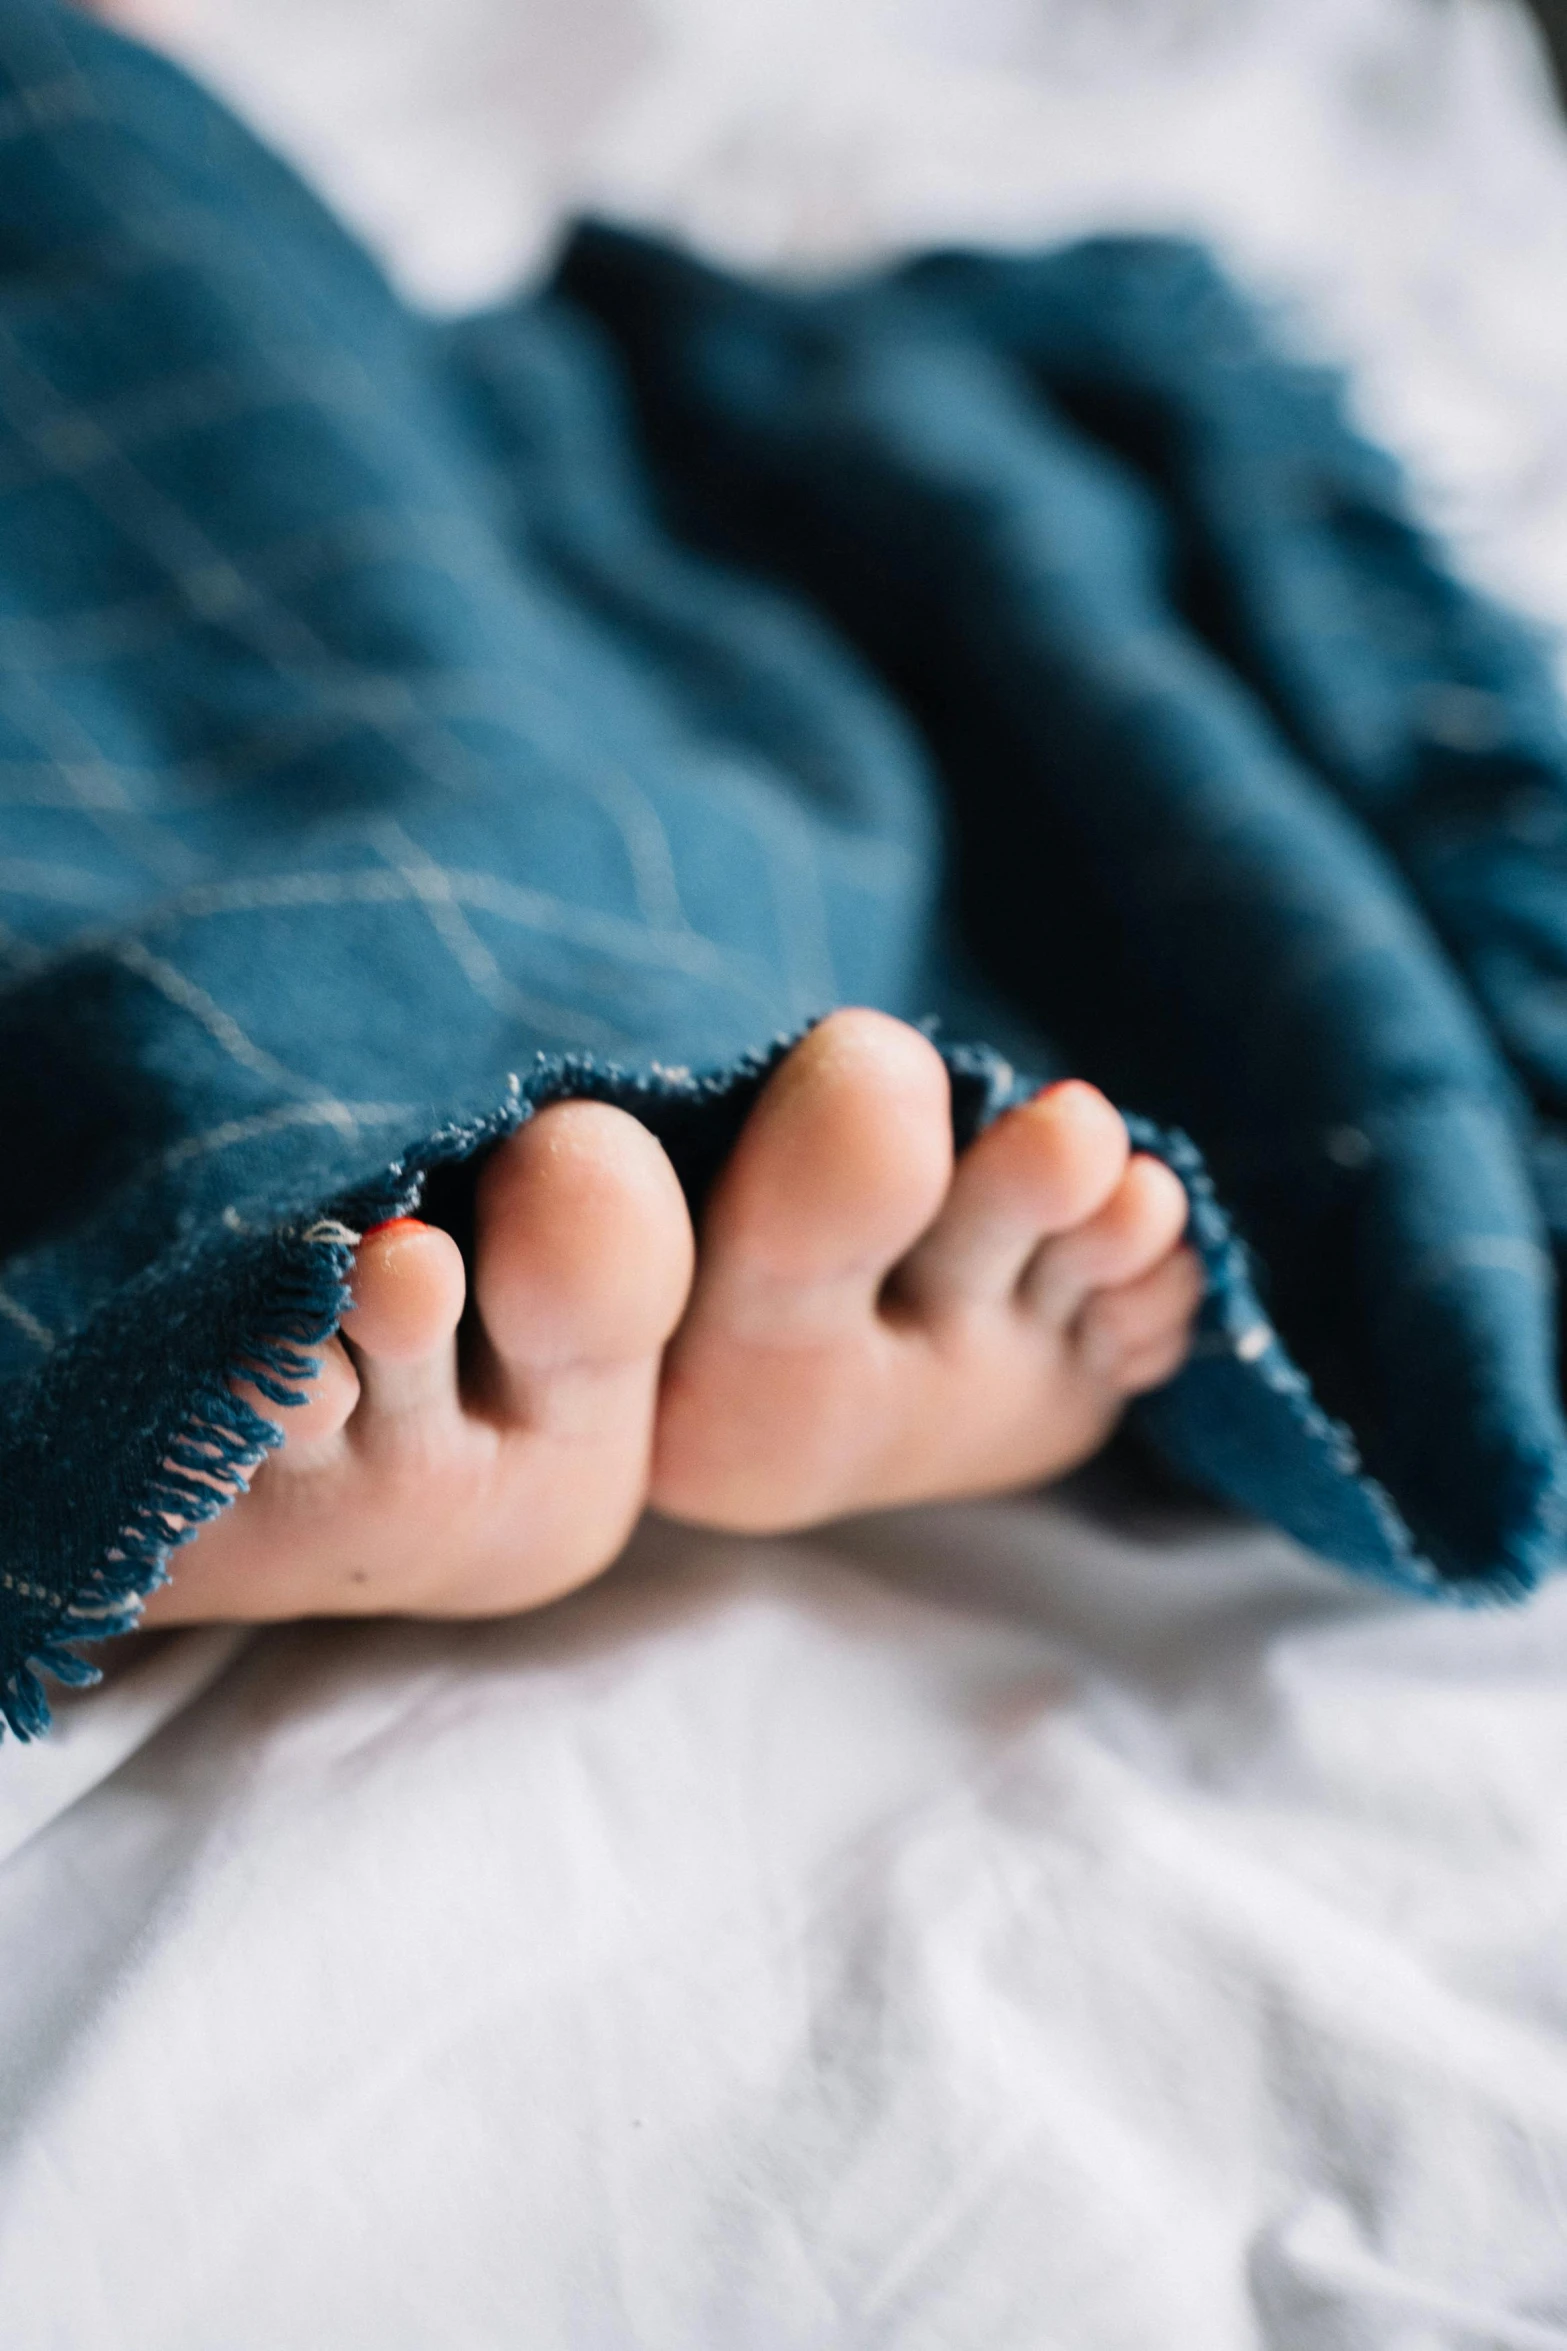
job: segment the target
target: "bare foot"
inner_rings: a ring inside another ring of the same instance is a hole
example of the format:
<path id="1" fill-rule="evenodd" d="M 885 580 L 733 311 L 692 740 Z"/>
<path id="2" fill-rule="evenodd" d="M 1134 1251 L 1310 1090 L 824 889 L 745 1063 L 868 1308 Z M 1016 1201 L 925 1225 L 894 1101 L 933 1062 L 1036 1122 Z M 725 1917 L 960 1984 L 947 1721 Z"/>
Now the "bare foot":
<path id="1" fill-rule="evenodd" d="M 147 1602 L 148 1624 L 343 1613 L 490 1614 L 541 1604 L 593 1576 L 617 1554 L 645 1502 L 660 1359 L 690 1289 L 693 1242 L 686 1206 L 667 1156 L 643 1126 L 618 1109 L 580 1101 L 548 1107 L 493 1153 L 479 1174 L 472 1335 L 459 1368 L 457 1330 L 466 1292 L 462 1255 L 448 1234 L 418 1222 L 393 1225 L 365 1239 L 355 1268 L 355 1304 L 306 1404 L 279 1415 L 285 1444 L 257 1470 L 249 1491 L 172 1557 L 172 1581 Z"/>
<path id="2" fill-rule="evenodd" d="M 1166 1379 L 1182 1360 L 1202 1280 L 1180 1238 L 1187 1211 L 1183 1187 L 1159 1162 L 1131 1155 L 1123 1121 L 1091 1086 L 1062 1084 L 1003 1116 L 953 1167 L 948 1080 L 938 1053 L 919 1033 L 881 1014 L 848 1010 L 823 1021 L 782 1063 L 761 1095 L 707 1206 L 694 1289 L 692 1229 L 672 1167 L 651 1134 L 620 1110 L 581 1101 L 547 1108 L 493 1153 L 478 1175 L 474 1293 L 458 1361 L 466 1277 L 457 1244 L 435 1228 L 407 1222 L 366 1238 L 355 1271 L 355 1304 L 307 1405 L 280 1416 L 286 1440 L 238 1501 L 173 1556 L 171 1583 L 148 1602 L 148 1623 L 346 1613 L 489 1614 L 538 1605 L 590 1578 L 615 1555 L 645 1502 L 686 1521 L 739 1530 L 780 1530 L 887 1504 L 1018 1488 L 1061 1474 L 1098 1449 L 1130 1395 Z"/>
<path id="3" fill-rule="evenodd" d="M 651 1493 L 653 1505 L 674 1518 L 745 1531 L 793 1529 L 854 1509 L 1025 1487 L 1062 1474 L 1099 1449 L 1131 1395 L 1162 1383 L 1182 1362 L 1202 1284 L 1195 1256 L 1180 1244 L 1188 1209 L 1182 1184 L 1161 1162 L 1131 1154 L 1123 1120 L 1095 1088 L 1069 1081 L 1004 1114 L 953 1167 L 947 1072 L 920 1033 L 872 1011 L 844 1011 L 821 1023 L 775 1072 L 747 1124 L 704 1214 L 694 1293 L 665 1363 Z"/>

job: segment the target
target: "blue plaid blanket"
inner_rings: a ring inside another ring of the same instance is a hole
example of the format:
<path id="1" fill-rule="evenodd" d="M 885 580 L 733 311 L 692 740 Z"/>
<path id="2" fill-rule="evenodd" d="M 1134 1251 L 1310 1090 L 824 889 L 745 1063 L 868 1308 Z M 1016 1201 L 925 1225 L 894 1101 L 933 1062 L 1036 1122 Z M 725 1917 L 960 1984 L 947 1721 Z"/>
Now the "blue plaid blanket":
<path id="1" fill-rule="evenodd" d="M 1200 253 L 1165 241 L 1102 241 L 1023 260 L 952 255 L 825 291 L 762 289 L 605 227 L 579 232 L 546 292 L 453 328 L 414 317 L 296 180 L 184 76 L 49 0 L 0 1 L 0 1713 L 24 1736 L 47 1721 L 39 1670 L 85 1679 L 80 1645 L 127 1627 L 175 1542 L 274 1435 L 229 1389 L 245 1364 L 285 1403 L 340 1313 L 353 1238 L 553 1097 L 593 1093 L 646 1118 L 698 1198 L 779 1046 L 830 1005 L 856 1000 L 941 1024 L 960 1142 L 1037 1077 L 1070 1066 L 1108 1087 L 1186 1182 L 1210 1285 L 1191 1365 L 1137 1417 L 1177 1470 L 1349 1567 L 1436 1595 L 1518 1595 L 1562 1556 L 1567 1449 L 1558 1392 L 1552 1254 L 1567 1233 L 1567 736 L 1545 660 L 1525 631 L 1455 583 L 1406 513 L 1394 469 L 1347 429 L 1333 382 L 1287 363 Z"/>

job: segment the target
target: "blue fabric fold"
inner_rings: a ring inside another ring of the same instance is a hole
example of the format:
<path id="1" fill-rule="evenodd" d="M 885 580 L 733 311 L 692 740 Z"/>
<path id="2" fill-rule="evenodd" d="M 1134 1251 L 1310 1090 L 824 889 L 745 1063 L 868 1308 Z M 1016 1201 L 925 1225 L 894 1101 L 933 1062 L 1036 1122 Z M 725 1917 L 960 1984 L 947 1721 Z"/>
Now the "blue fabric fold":
<path id="1" fill-rule="evenodd" d="M 1161 240 L 1100 241 L 1028 259 L 951 255 L 825 290 L 747 285 L 644 238 L 586 227 L 544 292 L 453 328 L 417 318 L 286 170 L 178 71 L 47 0 L 0 0 L 0 1115 L 0 1714 L 24 1737 L 48 1719 L 39 1671 L 82 1679 L 82 1644 L 125 1628 L 178 1545 L 276 1438 L 231 1388 L 241 1367 L 286 1407 L 341 1312 L 354 1240 L 370 1221 L 455 1192 L 475 1154 L 551 1098 L 591 1093 L 647 1120 L 698 1203 L 774 1058 L 822 1011 L 857 1000 L 930 1023 L 948 1058 L 959 1144 L 1042 1077 L 1072 1068 L 1107 1086 L 1186 1183 L 1209 1284 L 1193 1361 L 1138 1417 L 1174 1468 L 1345 1565 L 1436 1596 L 1516 1596 L 1559 1561 L 1567 1470 L 1556 1361 L 1553 1253 L 1567 1235 L 1567 735 L 1545 657 L 1525 629 L 1460 586 L 1407 515 L 1395 469 L 1348 430 L 1335 384 L 1289 363 L 1200 252 Z"/>

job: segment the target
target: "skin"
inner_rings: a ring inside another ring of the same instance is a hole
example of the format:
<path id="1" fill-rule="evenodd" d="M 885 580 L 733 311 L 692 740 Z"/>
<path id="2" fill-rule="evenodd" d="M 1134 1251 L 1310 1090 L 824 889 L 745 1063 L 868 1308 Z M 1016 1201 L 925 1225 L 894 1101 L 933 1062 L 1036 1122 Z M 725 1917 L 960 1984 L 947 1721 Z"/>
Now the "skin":
<path id="1" fill-rule="evenodd" d="M 147 1603 L 148 1624 L 357 1613 L 496 1615 L 540 1605 L 585 1582 L 613 1560 L 645 1506 L 695 1525 L 751 1532 L 796 1530 L 855 1510 L 1030 1487 L 1063 1474 L 1100 1448 L 1130 1397 L 1165 1381 L 1184 1360 L 1202 1278 L 1183 1237 L 1187 1199 L 1170 1170 L 1130 1150 L 1123 1121 L 1096 1089 L 1071 1080 L 1008 1112 L 953 1164 L 947 1073 L 927 1038 L 880 1013 L 837 1012 L 805 1037 L 770 1079 L 712 1193 L 697 1237 L 663 1148 L 627 1113 L 586 1101 L 549 1107 L 493 1152 L 479 1174 L 472 1285 L 451 1236 L 410 1219 L 366 1237 L 356 1261 L 354 1305 L 305 1405 L 276 1415 L 286 1438 L 240 1499 L 173 1556 L 172 1581 Z"/>

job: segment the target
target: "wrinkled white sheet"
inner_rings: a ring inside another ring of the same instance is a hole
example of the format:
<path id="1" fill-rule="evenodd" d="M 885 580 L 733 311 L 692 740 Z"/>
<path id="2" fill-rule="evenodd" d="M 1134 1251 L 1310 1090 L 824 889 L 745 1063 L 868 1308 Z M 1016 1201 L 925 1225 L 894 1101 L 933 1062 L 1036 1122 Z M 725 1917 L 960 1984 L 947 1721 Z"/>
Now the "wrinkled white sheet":
<path id="1" fill-rule="evenodd" d="M 162 2351 L 556 2345 L 695 2351 L 817 2347 L 1472 2351 L 1567 2344 L 1567 1585 L 1528 1614 L 1463 1618 L 1369 1597 L 1250 1533 L 1135 1542 L 1044 1503 L 925 1513 L 802 1543 L 649 1538 L 604 1586 L 543 1616 L 497 1627 L 286 1630 L 254 1640 L 195 1698 L 0 1869 L 0 2029 L 8 2075 L 0 2129 L 0 2270 L 7 2344 Z M 189 1654 L 180 1643 L 135 1668 L 150 1684 Z"/>
<path id="2" fill-rule="evenodd" d="M 0 2342 L 49 2351 L 422 2351 L 422 2346 L 727 2351 L 895 2345 L 897 2351 L 1567 2351 L 1567 1584 L 1521 1614 L 1441 1615 L 1370 1594 L 1249 1530 L 1113 1533 L 1059 1501 L 920 1513 L 789 1544 L 731 1543 L 650 1531 L 602 1586 L 542 1616 L 494 1627 L 328 1627 L 150 1641 L 40 1749 L 0 1751 Z M 1567 145 L 1541 99 L 1518 18 L 1471 0 L 401 0 L 144 0 L 199 63 L 301 157 L 428 299 L 468 298 L 541 253 L 574 191 L 607 194 L 749 259 L 817 261 L 941 234 L 1031 236 L 1126 219 L 1206 226 L 1254 280 L 1291 296 L 1301 338 L 1357 359 L 1358 396 L 1479 568 L 1559 625 L 1567 613 Z"/>

